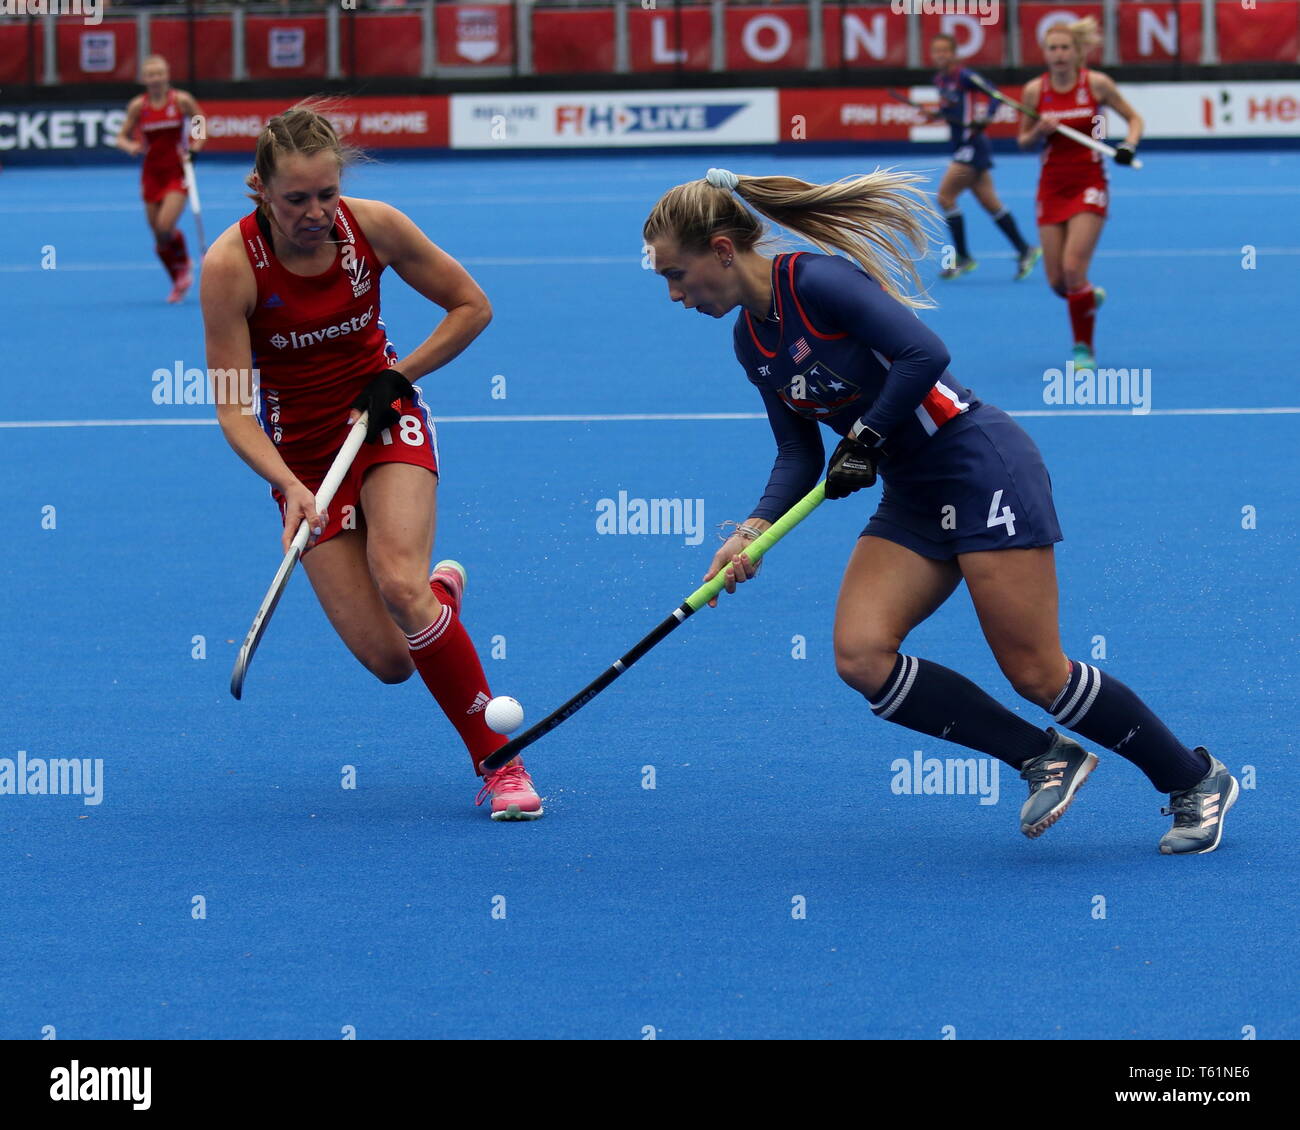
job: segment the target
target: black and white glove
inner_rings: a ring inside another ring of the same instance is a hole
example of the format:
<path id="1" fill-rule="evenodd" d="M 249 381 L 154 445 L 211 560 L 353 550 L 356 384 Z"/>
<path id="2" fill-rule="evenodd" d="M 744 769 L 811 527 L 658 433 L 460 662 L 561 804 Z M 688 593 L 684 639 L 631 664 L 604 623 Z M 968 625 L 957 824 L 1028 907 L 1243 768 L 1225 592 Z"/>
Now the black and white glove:
<path id="1" fill-rule="evenodd" d="M 826 477 L 825 497 L 832 500 L 843 498 L 856 491 L 874 485 L 877 477 L 877 467 L 884 454 L 880 446 L 881 437 L 859 420 L 842 439 L 830 457 Z"/>
<path id="2" fill-rule="evenodd" d="M 414 386 L 397 368 L 389 368 L 371 378 L 363 391 L 352 404 L 352 408 L 369 413 L 366 437 L 366 443 L 376 443 L 383 431 L 399 422 L 401 415 L 398 406 L 401 399 L 414 396 Z"/>
<path id="3" fill-rule="evenodd" d="M 1135 147 L 1127 144 L 1122 144 L 1117 146 L 1114 158 L 1115 163 L 1119 165 L 1131 165 L 1135 156 Z"/>

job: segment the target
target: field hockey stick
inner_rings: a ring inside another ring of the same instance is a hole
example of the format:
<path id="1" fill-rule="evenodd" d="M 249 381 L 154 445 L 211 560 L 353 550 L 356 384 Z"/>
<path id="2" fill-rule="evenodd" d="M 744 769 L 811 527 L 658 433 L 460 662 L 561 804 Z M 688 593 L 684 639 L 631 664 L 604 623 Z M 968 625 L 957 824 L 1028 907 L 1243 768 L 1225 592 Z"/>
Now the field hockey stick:
<path id="1" fill-rule="evenodd" d="M 309 524 L 305 518 L 300 523 L 289 548 L 260 606 L 240 649 L 232 672 L 230 690 L 236 700 L 241 699 L 243 686 L 249 666 L 290 577 L 309 540 Z M 326 509 L 349 470 L 366 436 L 369 413 L 363 411 L 352 426 L 342 447 L 333 462 L 315 497 L 315 504 L 318 512 Z"/>
<path id="2" fill-rule="evenodd" d="M 509 762 L 522 750 L 564 722 L 595 697 L 638 660 L 674 631 L 678 626 L 719 594 L 726 584 L 726 567 L 697 589 L 659 625 L 586 687 L 556 710 L 483 760 L 482 769 L 492 771 Z M 782 517 L 746 547 L 743 552 L 750 562 L 757 564 L 768 550 L 823 502 L 825 498 L 824 480 L 788 510 Z"/>
<path id="3" fill-rule="evenodd" d="M 972 73 L 968 75 L 971 83 L 991 97 L 1037 121 L 1042 119 L 1042 115 L 1022 103 L 1003 94 L 991 86 L 978 75 Z M 1118 151 L 1108 144 L 1063 124 L 1058 123 L 1055 130 L 1062 135 L 1086 147 L 1114 159 Z M 1135 156 L 1129 166 L 1139 170 L 1144 164 Z"/>
<path id="4" fill-rule="evenodd" d="M 887 92 L 887 96 L 895 101 L 909 106 L 921 112 L 926 112 L 921 105 L 912 101 L 902 93 L 890 88 Z"/>
<path id="5" fill-rule="evenodd" d="M 887 91 L 887 96 L 897 102 L 907 105 L 920 113 L 930 119 L 936 119 L 939 115 L 927 109 L 922 105 L 914 102 L 904 95 L 896 90 L 891 89 Z"/>
<path id="6" fill-rule="evenodd" d="M 191 155 L 187 152 L 182 155 L 184 171 L 184 177 L 190 204 L 196 226 L 201 252 L 201 257 L 206 255 L 207 246 L 203 227 L 200 200 Z"/>

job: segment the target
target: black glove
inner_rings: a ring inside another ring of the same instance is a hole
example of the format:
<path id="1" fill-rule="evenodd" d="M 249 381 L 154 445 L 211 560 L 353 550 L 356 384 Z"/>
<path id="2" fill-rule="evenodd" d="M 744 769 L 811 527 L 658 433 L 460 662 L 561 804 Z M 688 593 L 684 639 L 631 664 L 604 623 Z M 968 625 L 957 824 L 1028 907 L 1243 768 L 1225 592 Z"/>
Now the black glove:
<path id="1" fill-rule="evenodd" d="M 364 390 L 352 404 L 352 408 L 369 413 L 366 443 L 376 443 L 382 431 L 398 423 L 401 414 L 396 406 L 403 397 L 414 397 L 414 386 L 398 369 L 388 368 L 371 379 Z"/>
<path id="2" fill-rule="evenodd" d="M 825 497 L 829 499 L 841 499 L 860 489 L 874 485 L 877 476 L 876 471 L 883 453 L 879 445 L 881 437 L 871 429 L 859 423 L 839 443 L 829 461 L 826 477 Z"/>
<path id="3" fill-rule="evenodd" d="M 1131 165 L 1135 156 L 1135 147 L 1125 144 L 1117 145 L 1114 160 L 1117 165 Z"/>
<path id="4" fill-rule="evenodd" d="M 967 124 L 967 130 L 973 134 L 981 133 L 987 128 L 990 123 L 990 119 L 985 118 L 973 120 Z"/>

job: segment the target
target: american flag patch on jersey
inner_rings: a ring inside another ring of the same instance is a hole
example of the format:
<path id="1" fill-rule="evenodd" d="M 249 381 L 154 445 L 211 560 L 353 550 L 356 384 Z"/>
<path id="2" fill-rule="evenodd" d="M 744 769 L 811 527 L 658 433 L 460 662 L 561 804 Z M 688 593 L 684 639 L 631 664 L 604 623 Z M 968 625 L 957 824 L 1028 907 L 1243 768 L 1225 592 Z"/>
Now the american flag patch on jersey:
<path id="1" fill-rule="evenodd" d="M 795 344 L 790 347 L 790 352 L 796 364 L 801 363 L 811 355 L 811 350 L 805 338 L 801 337 Z"/>

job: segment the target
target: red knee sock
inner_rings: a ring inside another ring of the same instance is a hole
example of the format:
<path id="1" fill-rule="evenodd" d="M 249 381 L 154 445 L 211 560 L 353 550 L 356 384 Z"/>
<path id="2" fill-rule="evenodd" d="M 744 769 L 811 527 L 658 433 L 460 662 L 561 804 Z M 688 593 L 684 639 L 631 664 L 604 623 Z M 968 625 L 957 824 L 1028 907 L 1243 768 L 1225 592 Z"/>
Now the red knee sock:
<path id="1" fill-rule="evenodd" d="M 167 244 L 155 244 L 155 252 L 171 279 L 175 280 L 176 270 L 173 264 L 172 247 L 172 243 L 170 240 Z"/>
<path id="2" fill-rule="evenodd" d="M 189 265 L 188 251 L 183 234 L 180 230 L 175 230 L 167 244 L 156 247 L 156 252 L 159 258 L 163 263 L 169 275 L 174 281 L 184 268 Z"/>
<path id="3" fill-rule="evenodd" d="M 178 229 L 174 232 L 170 250 L 175 273 L 179 274 L 183 269 L 189 266 L 189 256 L 183 233 Z"/>
<path id="4" fill-rule="evenodd" d="M 1090 284 L 1066 295 L 1075 343 L 1083 343 L 1092 349 L 1096 307 L 1094 288 Z"/>
<path id="5" fill-rule="evenodd" d="M 407 637 L 410 654 L 424 682 L 460 735 L 469 752 L 477 773 L 482 760 L 505 744 L 508 739 L 488 729 L 484 717 L 484 709 L 491 696 L 487 680 L 473 644 L 448 599 L 437 619 L 425 629 Z"/>

